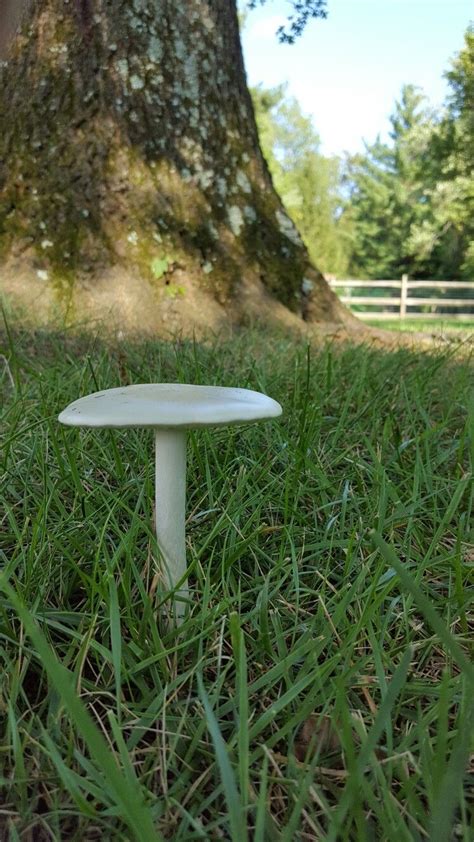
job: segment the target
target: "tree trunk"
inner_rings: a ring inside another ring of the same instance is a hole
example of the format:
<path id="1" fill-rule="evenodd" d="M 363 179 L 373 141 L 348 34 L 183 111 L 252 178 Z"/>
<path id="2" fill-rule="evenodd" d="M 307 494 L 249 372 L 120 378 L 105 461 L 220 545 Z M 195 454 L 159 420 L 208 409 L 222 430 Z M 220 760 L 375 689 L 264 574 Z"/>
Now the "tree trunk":
<path id="1" fill-rule="evenodd" d="M 250 96 L 247 89 L 234 0 L 31 0 L 0 74 L 0 251 L 2 287 L 15 301 L 29 305 L 40 319 L 50 318 L 53 310 L 70 319 L 97 316 L 123 328 L 156 331 L 213 327 L 263 312 L 289 313 L 311 321 L 345 321 L 350 317 L 309 260 L 307 251 L 277 196 L 260 150 Z"/>

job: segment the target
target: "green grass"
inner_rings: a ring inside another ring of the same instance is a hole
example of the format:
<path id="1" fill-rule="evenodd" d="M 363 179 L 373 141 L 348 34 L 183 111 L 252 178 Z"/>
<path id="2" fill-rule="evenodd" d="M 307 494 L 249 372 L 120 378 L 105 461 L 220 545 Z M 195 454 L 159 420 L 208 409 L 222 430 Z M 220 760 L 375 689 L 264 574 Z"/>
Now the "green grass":
<path id="1" fill-rule="evenodd" d="M 474 682 L 469 649 L 472 632 L 473 563 L 471 466 L 473 454 L 472 370 L 466 345 L 453 344 L 429 352 L 329 346 L 317 350 L 270 333 L 245 333 L 227 341 L 104 345 L 97 339 L 16 332 L 4 337 L 0 373 L 3 397 L 2 498 L 0 532 L 0 840 L 23 840 L 229 840 L 263 842 L 305 840 L 471 841 L 469 752 L 472 747 Z M 273 423 L 190 434 L 187 539 L 193 602 L 191 615 L 178 632 L 163 629 L 156 546 L 151 526 L 154 476 L 152 437 L 147 431 L 81 431 L 59 427 L 57 413 L 79 395 L 126 382 L 173 381 L 235 385 L 263 390 L 282 403 L 285 415 Z"/>
<path id="2" fill-rule="evenodd" d="M 449 334 L 457 335 L 462 334 L 472 337 L 474 334 L 474 315 L 471 321 L 457 321 L 454 319 L 445 318 L 433 319 L 401 319 L 397 318 L 385 320 L 369 319 L 371 320 L 363 320 L 366 324 L 388 330 L 411 332 L 425 332 L 438 335 Z"/>

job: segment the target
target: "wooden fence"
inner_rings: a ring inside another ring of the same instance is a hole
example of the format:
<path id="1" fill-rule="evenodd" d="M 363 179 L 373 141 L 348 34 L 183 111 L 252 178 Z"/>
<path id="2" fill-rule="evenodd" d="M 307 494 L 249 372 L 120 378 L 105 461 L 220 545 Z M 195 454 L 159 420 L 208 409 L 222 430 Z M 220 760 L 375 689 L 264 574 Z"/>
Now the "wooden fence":
<path id="1" fill-rule="evenodd" d="M 351 305 L 368 307 L 381 306 L 398 308 L 394 310 L 381 309 L 375 310 L 369 309 L 357 310 L 357 316 L 363 319 L 374 319 L 378 320 L 400 318 L 421 319 L 437 319 L 441 317 L 461 321 L 474 321 L 474 297 L 452 297 L 451 291 L 461 289 L 474 291 L 474 282 L 440 281 L 423 281 L 409 280 L 407 275 L 403 275 L 401 280 L 328 280 L 330 286 L 335 290 L 339 289 L 348 290 L 354 289 L 371 290 L 375 288 L 400 290 L 397 295 L 381 296 L 344 294 L 340 296 L 342 302 Z M 434 297 L 418 295 L 410 296 L 410 290 L 441 290 L 449 293 L 449 297 Z M 471 312 L 458 312 L 452 313 L 440 312 L 439 308 L 447 307 L 458 310 L 470 308 Z M 410 307 L 424 308 L 416 311 L 409 310 Z"/>

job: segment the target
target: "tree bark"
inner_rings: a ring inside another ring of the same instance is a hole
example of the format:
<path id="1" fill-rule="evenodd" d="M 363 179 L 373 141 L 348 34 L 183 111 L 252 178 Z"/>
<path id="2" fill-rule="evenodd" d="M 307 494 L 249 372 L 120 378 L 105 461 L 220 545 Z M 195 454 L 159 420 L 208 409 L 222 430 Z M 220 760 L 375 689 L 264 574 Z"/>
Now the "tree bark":
<path id="1" fill-rule="evenodd" d="M 350 317 L 309 260 L 305 247 L 276 194 L 259 145 L 251 100 L 247 88 L 234 0 L 31 0 L 0 72 L 0 254 L 3 289 L 17 301 L 37 302 L 35 309 L 42 319 L 54 307 L 74 319 L 93 314 L 128 328 L 148 330 L 207 327 L 258 315 L 264 303 L 311 321 L 347 321 Z"/>

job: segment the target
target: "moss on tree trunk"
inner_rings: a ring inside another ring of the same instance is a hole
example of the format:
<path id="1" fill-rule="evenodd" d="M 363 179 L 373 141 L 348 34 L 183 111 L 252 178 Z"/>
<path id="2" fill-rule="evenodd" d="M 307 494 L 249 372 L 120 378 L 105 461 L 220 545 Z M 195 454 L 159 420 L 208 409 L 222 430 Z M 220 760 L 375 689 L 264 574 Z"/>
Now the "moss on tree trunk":
<path id="1" fill-rule="evenodd" d="M 263 297 L 271 296 L 295 314 L 311 320 L 344 321 L 348 315 L 313 266 L 275 191 L 259 146 L 252 105 L 247 88 L 234 0 L 32 0 L 0 74 L 0 256 L 6 289 L 72 305 L 75 316 L 91 310 L 100 314 L 113 306 L 117 322 L 133 323 L 142 311 L 148 315 L 151 329 L 170 311 L 184 314 L 183 325 L 206 320 L 206 308 L 218 318 L 238 320 Z"/>

